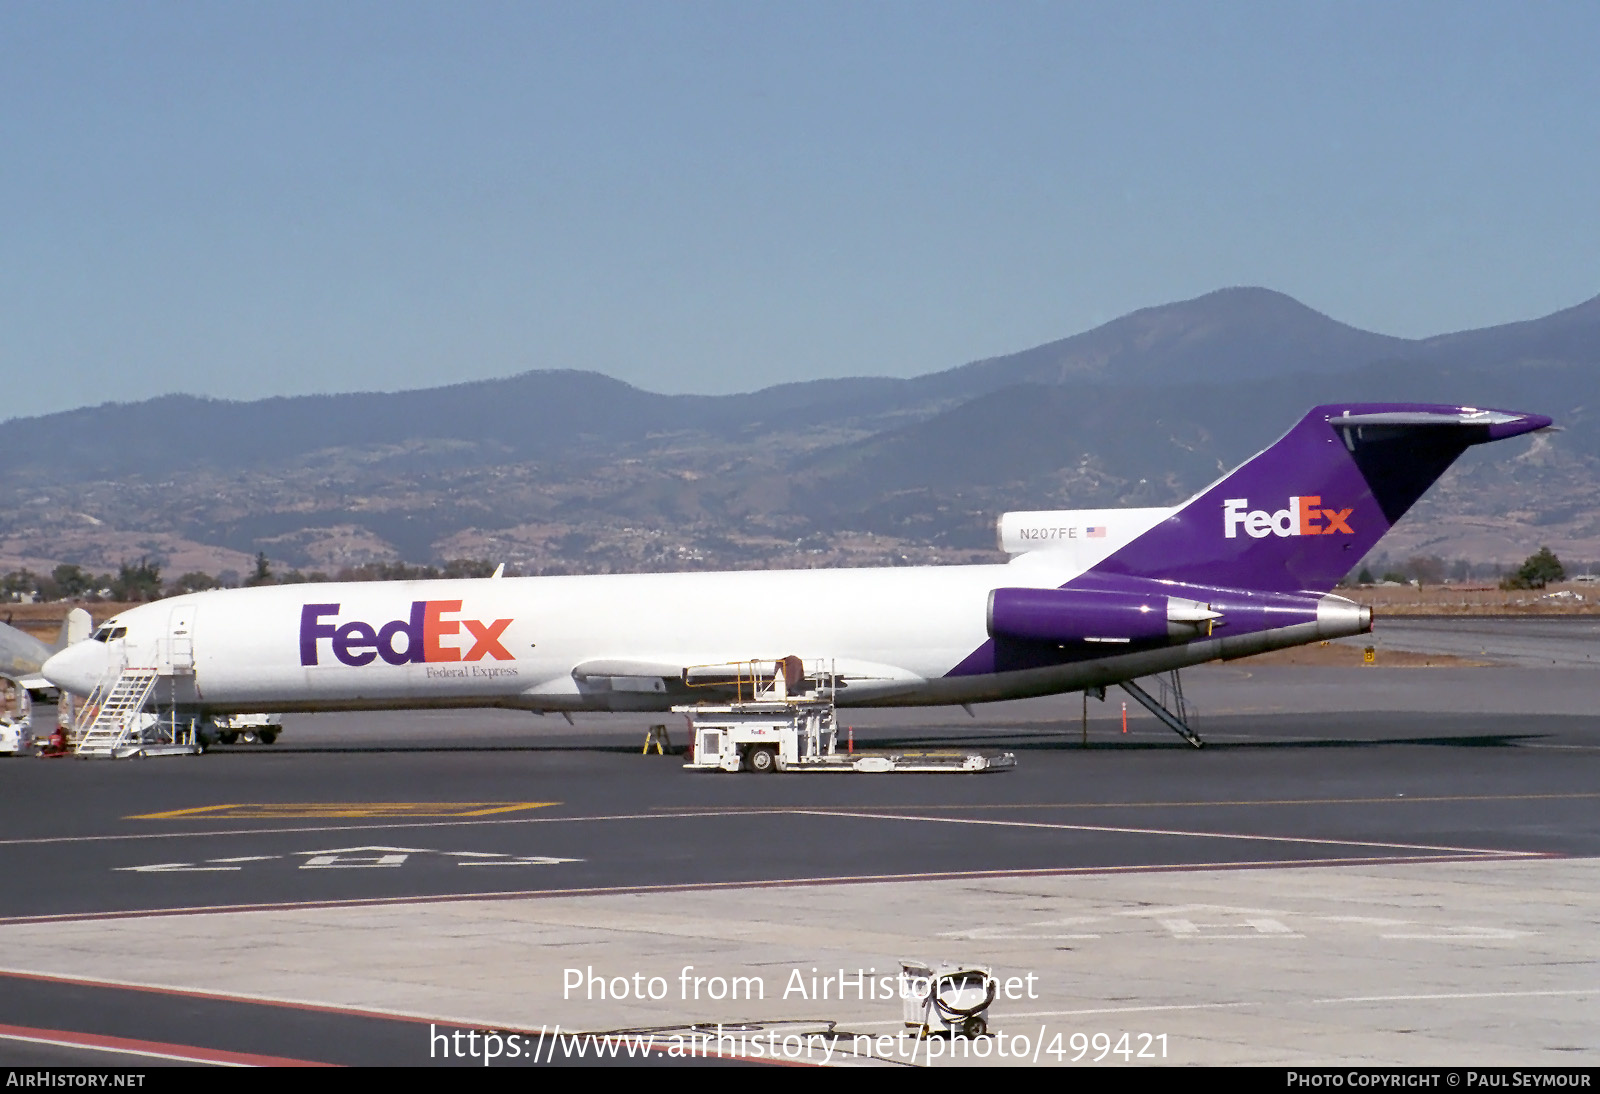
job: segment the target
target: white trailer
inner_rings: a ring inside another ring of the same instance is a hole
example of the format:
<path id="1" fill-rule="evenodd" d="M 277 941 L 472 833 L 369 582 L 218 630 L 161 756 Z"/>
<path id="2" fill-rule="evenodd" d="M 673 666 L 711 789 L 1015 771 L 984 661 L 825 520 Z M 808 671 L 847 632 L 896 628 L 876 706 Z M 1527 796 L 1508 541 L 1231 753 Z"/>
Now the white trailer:
<path id="1" fill-rule="evenodd" d="M 1015 755 L 1008 753 L 990 755 L 968 750 L 919 750 L 838 752 L 835 708 L 830 700 L 798 699 L 673 707 L 689 719 L 691 740 L 687 770 L 739 772 L 973 773 L 1015 767 Z"/>

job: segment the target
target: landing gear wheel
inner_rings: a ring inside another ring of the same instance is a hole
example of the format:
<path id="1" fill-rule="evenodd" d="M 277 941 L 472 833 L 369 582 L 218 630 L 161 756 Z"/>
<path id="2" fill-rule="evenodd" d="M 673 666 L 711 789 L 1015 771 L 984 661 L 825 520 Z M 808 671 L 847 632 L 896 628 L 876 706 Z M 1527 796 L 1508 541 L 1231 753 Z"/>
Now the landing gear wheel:
<path id="1" fill-rule="evenodd" d="M 748 756 L 749 767 L 752 772 L 760 774 L 771 773 L 777 771 L 777 757 L 776 750 L 770 746 L 758 746 L 751 749 Z"/>
<path id="2" fill-rule="evenodd" d="M 256 732 L 246 730 L 242 735 L 242 741 L 247 744 L 253 744 L 257 742 L 259 738 Z"/>
<path id="3" fill-rule="evenodd" d="M 264 745 L 270 745 L 274 743 L 277 737 L 277 730 L 264 730 L 259 732 L 258 737 L 259 742 Z"/>
<path id="4" fill-rule="evenodd" d="M 234 731 L 224 731 L 219 734 L 219 739 L 222 744 L 228 745 L 232 745 L 236 743 L 238 739 L 238 733 Z"/>

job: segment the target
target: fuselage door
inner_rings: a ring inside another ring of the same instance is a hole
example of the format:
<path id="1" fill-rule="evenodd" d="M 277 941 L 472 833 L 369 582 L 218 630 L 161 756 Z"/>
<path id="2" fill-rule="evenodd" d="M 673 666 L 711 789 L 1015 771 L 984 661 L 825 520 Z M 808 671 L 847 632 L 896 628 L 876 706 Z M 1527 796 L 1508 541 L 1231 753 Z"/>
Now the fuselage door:
<path id="1" fill-rule="evenodd" d="M 194 646 L 193 639 L 194 605 L 189 603 L 173 606 L 169 617 L 167 633 L 161 647 L 158 668 L 163 675 L 192 675 L 194 671 Z"/>

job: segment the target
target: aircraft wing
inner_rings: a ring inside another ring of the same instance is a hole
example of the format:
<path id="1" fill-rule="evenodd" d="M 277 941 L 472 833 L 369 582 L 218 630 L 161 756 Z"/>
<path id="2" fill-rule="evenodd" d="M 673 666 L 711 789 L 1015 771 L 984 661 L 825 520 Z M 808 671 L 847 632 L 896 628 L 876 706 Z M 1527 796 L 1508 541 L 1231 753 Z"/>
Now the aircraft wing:
<path id="1" fill-rule="evenodd" d="M 682 693 L 690 689 L 707 698 L 711 697 L 698 689 L 721 689 L 749 688 L 754 682 L 769 683 L 776 675 L 784 672 L 782 657 L 685 665 L 660 660 L 596 659 L 583 662 L 572 668 L 572 676 L 582 687 L 624 692 Z M 904 668 L 852 659 L 803 660 L 803 673 L 809 677 L 822 673 L 833 677 L 835 687 L 863 698 L 892 695 L 924 684 L 923 678 Z"/>
<path id="2" fill-rule="evenodd" d="M 597 659 L 580 663 L 572 669 L 572 676 L 582 687 L 622 692 L 665 693 L 674 682 L 681 686 L 684 672 L 684 667 L 668 663 L 615 659 Z"/>
<path id="3" fill-rule="evenodd" d="M 5 623 L 0 623 L 0 675 L 17 681 L 30 688 L 51 686 L 38 675 L 41 667 L 52 651 L 42 642 L 30 635 Z M 25 682 L 23 677 L 36 677 L 42 682 L 37 685 Z"/>
<path id="4" fill-rule="evenodd" d="M 681 678 L 685 670 L 683 665 L 660 662 L 617 659 L 597 659 L 580 663 L 572 669 L 572 676 L 580 681 L 603 678 Z"/>

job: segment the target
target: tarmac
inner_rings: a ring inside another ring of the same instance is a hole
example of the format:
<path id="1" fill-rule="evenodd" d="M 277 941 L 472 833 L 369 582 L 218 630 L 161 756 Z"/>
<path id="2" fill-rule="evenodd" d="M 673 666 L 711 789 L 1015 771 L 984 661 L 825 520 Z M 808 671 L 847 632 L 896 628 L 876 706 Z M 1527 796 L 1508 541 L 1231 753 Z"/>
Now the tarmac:
<path id="1" fill-rule="evenodd" d="M 0 761 L 0 1064 L 138 1066 L 159 1062 L 536 1065 L 599 1063 L 781 1062 L 844 1065 L 1593 1066 L 1600 1057 L 1600 735 L 1590 623 L 1476 622 L 1477 658 L 1504 647 L 1509 664 L 1464 668 L 1308 667 L 1237 662 L 1184 673 L 1206 749 L 1195 751 L 1130 702 L 1126 734 L 1117 690 L 1103 704 L 1074 695 L 961 709 L 842 711 L 859 748 L 919 741 L 1016 752 L 1018 768 L 986 775 L 728 775 L 683 772 L 680 757 L 640 754 L 648 716 L 544 718 L 498 711 L 291 716 L 277 745 L 220 747 L 202 757 L 120 762 Z M 992 969 L 999 983 L 985 1038 L 908 1038 L 893 977 L 911 960 Z M 1380 650 L 1445 640 L 1451 620 L 1379 626 Z"/>

